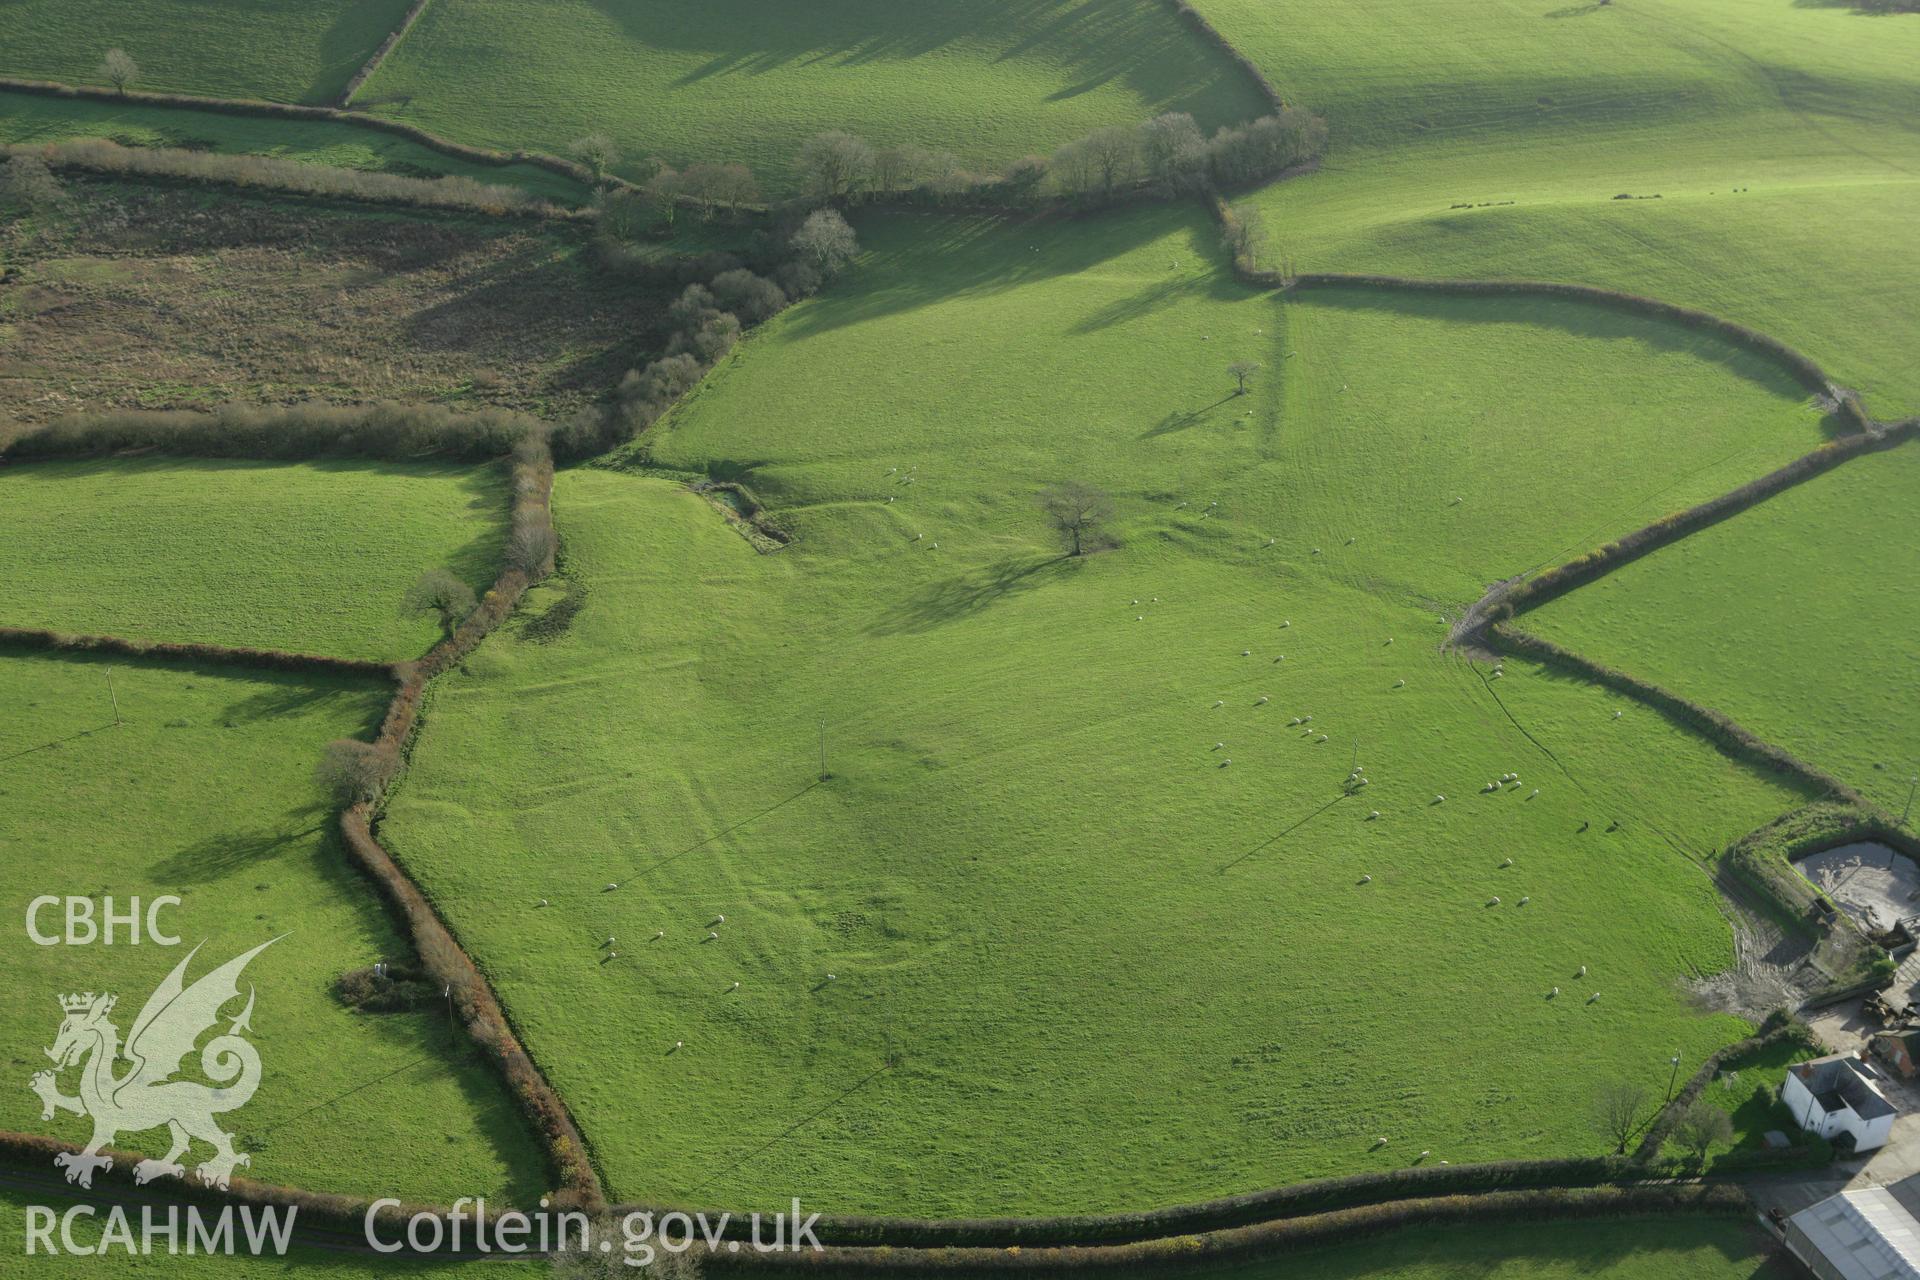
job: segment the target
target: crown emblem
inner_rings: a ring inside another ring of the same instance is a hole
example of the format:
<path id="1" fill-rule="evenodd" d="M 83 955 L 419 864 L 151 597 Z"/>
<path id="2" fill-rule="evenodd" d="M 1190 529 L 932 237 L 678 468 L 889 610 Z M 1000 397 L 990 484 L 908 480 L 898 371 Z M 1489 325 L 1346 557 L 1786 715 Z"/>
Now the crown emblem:
<path id="1" fill-rule="evenodd" d="M 70 1013 L 87 1011 L 92 1008 L 96 1000 L 96 993 L 87 992 L 60 996 L 60 1003 L 63 1010 Z M 103 1012 L 112 1006 L 113 996 L 104 997 Z"/>

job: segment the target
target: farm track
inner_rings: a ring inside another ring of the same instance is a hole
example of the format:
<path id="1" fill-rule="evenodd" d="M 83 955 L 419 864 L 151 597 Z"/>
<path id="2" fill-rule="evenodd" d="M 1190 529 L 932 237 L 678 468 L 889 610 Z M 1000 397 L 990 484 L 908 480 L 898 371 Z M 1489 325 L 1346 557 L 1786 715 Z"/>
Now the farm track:
<path id="1" fill-rule="evenodd" d="M 0 629 L 0 642 L 57 650 L 81 650 L 122 654 L 149 660 L 194 660 L 295 670 L 308 669 L 394 678 L 400 687 L 382 734 L 403 749 L 417 727 L 418 695 L 437 676 L 482 643 L 488 631 L 516 605 L 528 582 L 525 574 L 517 584 L 508 584 L 508 571 L 503 571 L 501 585 L 509 587 L 499 620 L 467 637 L 455 637 L 437 646 L 417 664 L 382 664 L 261 650 L 226 649 L 216 646 L 153 646 L 114 637 L 74 637 Z M 1798 976 L 1805 972 L 1810 949 L 1771 920 L 1753 891 L 1724 872 L 1715 877 L 1736 938 L 1736 965 L 1722 984 L 1705 979 L 1696 989 L 1701 998 L 1716 1007 L 1745 1014 L 1767 1007 L 1771 997 L 1802 991 Z M 522 152 L 509 155 L 456 144 L 414 128 L 335 109 L 300 107 L 210 99 L 181 100 L 171 95 L 119 94 L 34 82 L 0 81 L 0 88 L 53 95 L 148 100 L 157 105 L 190 105 L 205 110 L 225 110 L 308 119 L 325 118 L 399 134 L 449 155 L 491 164 L 530 162 L 577 179 L 583 174 L 580 166 L 551 155 Z M 1532 571 L 1495 583 L 1480 599 L 1470 604 L 1450 630 L 1445 645 L 1469 656 L 1486 656 L 1498 652 L 1489 631 L 1516 588 L 1528 579 Z M 361 805 L 340 815 L 344 823 L 360 822 L 367 830 L 367 840 L 387 861 L 398 884 L 386 886 L 390 894 L 414 897 L 471 970 L 469 999 L 506 1017 L 482 969 L 467 957 L 404 867 L 380 849 L 373 834 L 372 815 Z M 995 1237 L 996 1224 L 975 1222 L 980 1237 L 966 1242 L 996 1256 L 1000 1248 L 1031 1239 L 1036 1222 L 1045 1225 L 1045 1232 L 1064 1245 L 1093 1236 L 1095 1218 L 1007 1220 L 1008 1230 Z M 863 1230 L 878 1230 L 902 1243 L 924 1242 L 928 1247 L 951 1247 L 952 1224 L 926 1223 L 903 1219 L 860 1219 Z M 1211 1207 L 1189 1206 L 1153 1214 L 1125 1215 L 1142 1233 L 1133 1238 L 1149 1242 L 1196 1228 L 1190 1219 Z M 236 1178 L 233 1191 L 220 1196 L 207 1191 L 202 1198 L 257 1203 L 274 1203 L 308 1194 L 295 1189 L 272 1188 Z M 1483 674 L 1475 672 L 1499 709 L 1523 735 L 1577 785 L 1581 785 L 1556 756 L 1518 721 Z M 841 1249 L 850 1265 L 911 1265 L 913 1258 L 882 1257 L 867 1249 Z M 1870 435 L 1920 434 L 1920 418 L 1885 424 L 1866 419 L 1862 429 Z M 24 1146 L 66 1147 L 26 1135 L 0 1133 L 0 1146 L 15 1156 Z M 590 1205 L 603 1201 L 599 1179 L 590 1166 L 574 1185 Z M 157 1196 L 116 1186 L 108 1198 L 141 1202 Z M 1234 1198 L 1235 1203 L 1248 1205 L 1285 1194 L 1286 1187 Z M 412 910 L 403 907 L 417 947 L 426 948 L 419 920 Z M 382 53 L 399 40 L 425 4 L 415 4 Z M 1286 1221 L 1286 1216 L 1246 1219 L 1252 1225 L 1227 1230 L 1258 1231 L 1261 1226 Z M 1355 277 L 1348 281 L 1324 276 L 1316 283 L 1388 283 L 1385 278 Z M 1755 62 L 1755 73 L 1765 77 L 1789 109 L 1794 109 L 1785 91 Z M 1084 1265 L 1100 1265 L 1102 1246 L 1086 1249 Z M 564 1105 L 534 1066 L 536 1076 L 565 1116 Z M 1115 1253 L 1110 1265 L 1135 1266 L 1139 1260 Z M 1302 820 L 1302 824 L 1340 802 L 1340 796 Z M 928 1265 L 952 1266 L 955 1258 L 927 1259 Z M 476 1017 L 469 1013 L 469 1029 L 480 1040 Z M 1223 1252 L 1233 1253 L 1238 1242 L 1222 1239 Z M 1232 53 L 1234 48 L 1208 28 L 1209 35 Z M 20 1175 L 9 1170 L 4 1180 L 20 1186 Z M 410 691 L 415 696 L 412 707 L 401 706 Z M 1450 283 L 1436 280 L 1425 284 L 1444 289 Z M 1667 545 L 1696 530 L 1689 530 L 1659 545 Z M 1670 1202 L 1649 1209 L 1675 1211 Z M 1252 275 L 1235 262 L 1234 269 L 1244 277 Z M 726 836 L 724 829 L 699 844 Z M 1805 375 L 1787 359 L 1788 371 Z M 1497 1192 L 1493 1196 L 1513 1196 L 1525 1193 Z M 1276 283 L 1256 277 L 1253 283 Z M 1175 0 L 1176 13 L 1186 7 Z M 1470 1197 L 1484 1203 L 1487 1195 Z M 541 1121 L 528 1118 L 537 1130 Z M 1459 1166 L 1462 1175 L 1473 1167 Z M 1469 286 L 1478 282 L 1451 282 Z"/>

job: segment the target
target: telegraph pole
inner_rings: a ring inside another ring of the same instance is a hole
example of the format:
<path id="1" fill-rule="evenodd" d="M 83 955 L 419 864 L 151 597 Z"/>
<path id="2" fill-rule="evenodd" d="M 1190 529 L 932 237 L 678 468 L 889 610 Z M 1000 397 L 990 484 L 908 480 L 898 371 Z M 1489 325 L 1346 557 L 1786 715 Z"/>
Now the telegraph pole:
<path id="1" fill-rule="evenodd" d="M 106 667 L 105 672 L 106 681 L 108 686 L 114 714 L 114 726 L 119 726 L 122 722 L 117 703 L 117 694 L 113 686 L 111 667 Z"/>

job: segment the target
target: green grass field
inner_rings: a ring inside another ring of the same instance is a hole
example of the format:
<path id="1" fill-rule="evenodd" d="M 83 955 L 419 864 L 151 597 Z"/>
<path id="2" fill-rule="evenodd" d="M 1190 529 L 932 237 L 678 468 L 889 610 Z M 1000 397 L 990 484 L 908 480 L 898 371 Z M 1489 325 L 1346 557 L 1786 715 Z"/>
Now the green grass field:
<path id="1" fill-rule="evenodd" d="M 1289 1253 L 1264 1263 L 1216 1269 L 1203 1274 L 1225 1280 L 1475 1280 L 1786 1280 L 1800 1269 L 1755 1227 L 1745 1222 L 1715 1219 L 1632 1219 L 1620 1221 L 1541 1224 L 1479 1224 L 1391 1231 L 1366 1241 Z"/>
<path id="2" fill-rule="evenodd" d="M 555 502 L 580 609 L 565 634 L 500 634 L 442 686 L 384 832 L 475 951 L 580 1120 L 619 1195 L 756 1205 L 800 1184 L 835 1209 L 931 1213 L 1077 1210 L 1168 1202 L 1360 1168 L 1594 1150 L 1578 1099 L 1613 1076 L 1655 1074 L 1675 1049 L 1694 1062 L 1740 1024 L 1691 1011 L 1676 983 L 1729 962 L 1731 943 L 1700 860 L 1797 799 L 1627 702 L 1517 663 L 1501 678 L 1438 650 L 1451 614 L 1486 583 L 1818 442 L 1821 422 L 1769 370 L 1693 337 L 1611 315 L 1325 297 L 1284 305 L 1220 281 L 1199 215 L 1176 210 L 1073 225 L 868 225 L 873 254 L 846 286 L 771 323 L 668 420 L 653 452 L 661 464 L 747 479 L 798 540 L 780 555 L 758 556 L 702 499 L 664 480 L 592 470 L 563 474 Z M 1056 558 L 1028 495 L 1070 477 L 1115 491 L 1125 546 L 1073 563 Z M 1269 363 L 1251 396 L 1228 400 L 1222 364 L 1244 354 Z M 1373 785 L 1339 798 L 1356 758 Z M 1526 789 L 1479 790 L 1510 771 Z"/>
<path id="3" fill-rule="evenodd" d="M 789 191 L 791 157 L 806 138 L 824 129 L 847 129 L 877 144 L 918 144 L 990 170 L 1109 124 L 1134 124 L 1165 110 L 1189 110 L 1208 128 L 1261 114 L 1265 104 L 1246 76 L 1184 29 L 1158 0 L 1019 0 L 951 0 L 937 6 L 902 7 L 884 0 L 831 0 L 770 10 L 749 0 L 594 3 L 590 0 L 558 0 L 532 8 L 506 0 L 440 0 L 361 91 L 356 102 L 462 140 L 506 148 L 529 146 L 557 150 L 590 131 L 606 131 L 623 146 L 630 171 L 644 177 L 649 156 L 680 166 L 699 160 L 745 161 L 770 191 Z"/>
<path id="4" fill-rule="evenodd" d="M 1920 676 L 1920 651 L 1909 626 L 1920 604 L 1920 541 L 1899 517 L 1920 490 L 1920 447 L 1866 456 L 1630 565 L 1524 616 L 1519 625 L 1722 711 L 1754 732 L 1843 779 L 1898 816 L 1907 801 L 1910 777 L 1920 773 L 1920 731 L 1911 714 L 1911 691 Z"/>
<path id="5" fill-rule="evenodd" d="M 8 39 L 0 51 L 0 75 L 86 84 L 105 84 L 97 69 L 107 48 L 121 47 L 140 67 L 139 88 L 210 96 L 320 103 L 332 101 L 405 13 L 409 0 L 145 0 L 136 5 L 105 0 L 11 0 L 6 9 Z"/>
<path id="6" fill-rule="evenodd" d="M 349 124 L 242 116 L 184 108 L 58 98 L 0 91 L 0 143 L 40 145 L 85 138 L 106 138 L 128 146 L 168 147 L 265 156 L 310 163 L 419 177 L 458 176 L 485 183 L 515 186 L 562 204 L 579 204 L 586 194 L 579 184 L 533 164 L 480 165 L 450 157 L 395 135 Z"/>
<path id="7" fill-rule="evenodd" d="M 0 1091 L 0 1127 L 86 1141 L 88 1122 L 66 1113 L 42 1122 L 39 1100 L 24 1087 L 61 1023 L 58 994 L 110 990 L 121 998 L 115 1017 L 124 1036 L 146 997 L 194 944 L 206 944 L 189 973 L 196 976 L 268 938 L 287 935 L 253 962 L 245 975 L 259 993 L 252 1024 L 265 1071 L 256 1099 L 230 1118 L 256 1178 L 322 1190 L 441 1199 L 483 1190 L 531 1200 L 544 1184 L 545 1168 L 513 1105 L 463 1037 L 450 1035 L 444 1012 L 353 1015 L 335 1000 L 329 986 L 338 974 L 384 958 L 405 959 L 408 951 L 368 882 L 349 866 L 332 833 L 330 812 L 310 775 L 319 750 L 331 738 L 368 733 L 387 696 L 378 686 L 85 659 L 6 656 L 0 670 L 0 896 L 17 923 L 0 941 L 8 981 L 0 995 L 0 1025 L 18 1087 Z M 184 899 L 167 917 L 184 946 L 36 946 L 21 927 L 29 900 L 46 894 Z M 160 1154 L 165 1133 L 127 1134 L 116 1145 Z M 109 664 L 122 722 L 115 726 L 105 672 Z"/>
<path id="8" fill-rule="evenodd" d="M 1386 3 L 1355 13 L 1281 0 L 1200 0 L 1200 6 L 1288 92 L 1329 116 L 1335 143 L 1321 172 L 1267 188 L 1252 199 L 1266 211 L 1276 244 L 1303 270 L 1389 271 L 1428 276 L 1539 276 L 1626 288 L 1714 310 L 1803 346 L 1889 418 L 1920 408 L 1903 307 L 1920 277 L 1905 231 L 1920 214 L 1920 90 L 1909 73 L 1920 52 L 1920 22 L 1873 20 L 1836 7 L 1753 0 L 1648 0 L 1612 5 L 1495 0 L 1446 7 Z"/>
<path id="9" fill-rule="evenodd" d="M 401 614 L 402 593 L 428 568 L 449 567 L 479 591 L 494 579 L 506 517 L 504 472 L 493 466 L 327 462 L 296 465 L 206 460 L 133 459 L 19 464 L 0 475 L 0 579 L 8 582 L 0 625 L 394 660 L 417 657 L 438 638 L 437 623 Z"/>

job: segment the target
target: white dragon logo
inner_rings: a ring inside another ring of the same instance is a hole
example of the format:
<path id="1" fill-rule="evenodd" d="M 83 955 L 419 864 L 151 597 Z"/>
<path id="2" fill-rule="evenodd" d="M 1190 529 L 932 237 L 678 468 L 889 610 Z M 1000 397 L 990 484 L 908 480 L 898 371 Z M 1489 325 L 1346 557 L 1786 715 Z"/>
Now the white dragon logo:
<path id="1" fill-rule="evenodd" d="M 249 962 L 277 938 L 242 954 L 186 987 L 183 976 L 199 945 L 163 980 L 138 1014 L 122 1050 L 117 1027 L 107 1018 L 116 1003 L 115 995 L 87 993 L 60 997 L 65 1017 L 55 1042 L 46 1052 L 56 1069 L 35 1074 L 29 1087 L 42 1099 L 44 1121 L 64 1110 L 93 1119 L 93 1136 L 82 1152 L 56 1154 L 54 1161 L 70 1182 L 89 1188 L 94 1172 L 112 1169 L 113 1158 L 98 1153 L 120 1133 L 168 1127 L 172 1145 L 163 1159 L 141 1159 L 134 1170 L 136 1184 L 166 1176 L 185 1177 L 180 1159 L 195 1138 L 214 1146 L 214 1155 L 194 1170 L 201 1183 L 226 1189 L 235 1167 L 250 1164 L 250 1157 L 233 1149 L 233 1136 L 223 1131 L 214 1117 L 246 1105 L 262 1078 L 259 1052 L 239 1034 L 249 1030 L 255 995 L 249 986 L 245 1009 L 200 1051 L 200 1069 L 215 1085 L 172 1079 L 202 1033 L 219 1022 L 221 1008 L 239 996 L 238 977 Z M 57 1073 L 84 1062 L 75 1098 L 60 1094 Z M 117 1077 L 114 1069 L 122 1057 L 132 1066 Z"/>

